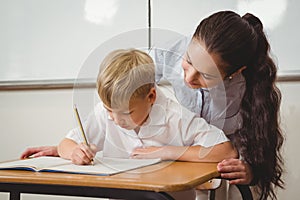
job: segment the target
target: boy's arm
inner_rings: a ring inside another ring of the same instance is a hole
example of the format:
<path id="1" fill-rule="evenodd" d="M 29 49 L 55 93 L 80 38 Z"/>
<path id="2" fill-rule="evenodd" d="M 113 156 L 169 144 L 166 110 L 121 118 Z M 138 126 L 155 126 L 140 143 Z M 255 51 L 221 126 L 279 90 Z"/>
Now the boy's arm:
<path id="1" fill-rule="evenodd" d="M 70 139 L 66 138 L 64 138 L 59 144 L 57 148 L 59 156 L 63 158 L 71 160 L 72 154 L 74 150 L 78 144 L 74 141 Z"/>
<path id="2" fill-rule="evenodd" d="M 176 147 L 170 147 L 170 150 L 167 148 L 166 152 L 171 151 L 170 156 L 171 154 L 171 159 L 176 157 L 173 156 L 177 156 L 176 160 L 186 161 L 205 162 L 219 162 L 223 160 L 224 159 L 233 158 L 237 158 L 238 154 L 236 150 L 235 150 L 230 142 L 222 142 L 224 143 L 217 144 L 211 147 L 195 146 L 186 147 L 185 146 L 186 150 L 182 152 L 180 152 L 180 148 Z M 178 151 L 177 155 L 171 152 L 174 151 Z"/>
<path id="3" fill-rule="evenodd" d="M 203 162 L 219 162 L 224 159 L 231 158 L 237 158 L 239 153 L 235 150 L 230 142 L 225 142 L 213 146 L 208 148 L 201 146 L 172 146 L 154 147 L 136 148 L 132 153 L 132 158 L 160 158 L 163 160 L 178 160 L 182 161 Z"/>

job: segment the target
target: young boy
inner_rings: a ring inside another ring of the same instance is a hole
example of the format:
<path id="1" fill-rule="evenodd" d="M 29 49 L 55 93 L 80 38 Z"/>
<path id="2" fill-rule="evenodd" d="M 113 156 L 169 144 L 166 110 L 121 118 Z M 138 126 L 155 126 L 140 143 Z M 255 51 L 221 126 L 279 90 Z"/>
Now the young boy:
<path id="1" fill-rule="evenodd" d="M 133 49 L 126 50 L 117 50 L 110 53 L 104 60 L 101 65 L 97 81 L 97 87 L 99 96 L 102 102 L 96 105 L 94 111 L 83 124 L 89 143 L 94 145 L 88 146 L 83 144 L 79 128 L 71 130 L 58 146 L 58 152 L 61 157 L 72 160 L 76 164 L 89 164 L 97 151 L 103 151 L 103 155 L 108 157 L 137 158 L 160 158 L 164 160 L 174 160 L 216 162 L 228 158 L 237 157 L 237 153 L 222 131 L 213 126 L 209 125 L 204 119 L 196 117 L 196 115 L 163 95 L 161 91 L 155 86 L 155 71 L 153 61 L 149 55 L 142 51 Z"/>

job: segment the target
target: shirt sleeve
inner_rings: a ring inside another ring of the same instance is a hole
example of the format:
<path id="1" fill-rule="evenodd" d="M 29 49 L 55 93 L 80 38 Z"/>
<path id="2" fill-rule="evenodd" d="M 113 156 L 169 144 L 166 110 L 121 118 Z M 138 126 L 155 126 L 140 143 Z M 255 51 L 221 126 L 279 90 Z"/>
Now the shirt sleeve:
<path id="1" fill-rule="evenodd" d="M 182 67 L 182 61 L 184 54 L 186 51 L 191 39 L 191 36 L 181 36 L 181 37 L 167 43 L 164 46 L 152 48 L 149 54 L 154 61 L 155 65 L 155 80 L 158 85 L 165 85 L 165 83 L 172 85 L 174 89 L 173 91 L 175 95 L 176 99 L 180 104 L 188 109 L 193 112 L 200 113 L 198 104 L 199 96 L 197 90 L 189 88 L 184 81 L 184 73 Z"/>
<path id="2" fill-rule="evenodd" d="M 227 136 L 228 135 L 232 134 L 240 127 L 242 123 L 242 119 L 240 113 L 240 106 L 245 90 L 245 80 L 242 74 L 238 74 L 231 80 L 227 80 L 229 79 L 224 80 L 224 85 L 220 85 L 210 90 L 208 94 L 207 92 L 204 99 L 204 113 L 203 118 L 209 123 L 223 130 Z"/>
<path id="3" fill-rule="evenodd" d="M 94 108 L 94 109 L 88 116 L 86 120 L 82 123 L 87 139 L 90 144 L 92 144 L 96 145 L 97 149 L 97 151 L 99 151 L 103 149 L 103 145 L 105 138 L 106 121 L 107 117 L 107 113 L 102 104 L 103 103 L 98 103 Z M 84 142 L 84 139 L 80 129 L 79 126 L 75 128 L 71 130 L 70 130 L 66 136 L 66 138 L 70 139 L 76 142 L 76 143 L 80 143 Z"/>
<path id="4" fill-rule="evenodd" d="M 172 74 L 176 71 L 178 74 L 181 70 L 181 63 L 182 57 L 185 52 L 191 38 L 189 35 L 189 37 L 185 36 L 180 36 L 180 37 L 165 43 L 164 45 L 158 46 L 153 47 L 149 53 L 153 60 L 155 64 L 155 79 L 157 83 L 164 80 L 171 81 L 168 79 L 172 78 Z M 176 74 L 177 78 L 179 77 Z"/>
<path id="5" fill-rule="evenodd" d="M 225 142 L 229 141 L 229 140 L 221 129 L 209 124 L 202 118 L 198 117 L 193 113 L 192 113 L 186 109 L 182 109 L 182 116 L 184 116 L 182 120 L 182 128 L 183 128 L 182 132 L 187 145 L 193 146 L 200 145 L 204 147 L 209 147 Z"/>

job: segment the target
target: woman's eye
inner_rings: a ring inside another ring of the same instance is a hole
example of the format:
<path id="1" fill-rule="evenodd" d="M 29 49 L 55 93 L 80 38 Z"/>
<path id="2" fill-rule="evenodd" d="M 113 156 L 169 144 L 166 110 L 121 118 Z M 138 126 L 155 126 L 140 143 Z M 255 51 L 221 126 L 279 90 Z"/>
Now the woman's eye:
<path id="1" fill-rule="evenodd" d="M 186 61 L 189 65 L 192 65 L 191 60 L 190 62 L 187 58 Z"/>
<path id="2" fill-rule="evenodd" d="M 125 115 L 128 115 L 132 114 L 132 111 L 128 112 L 124 112 L 121 114 Z"/>
<path id="3" fill-rule="evenodd" d="M 204 73 L 200 74 L 202 75 L 202 77 L 208 80 L 211 80 L 212 78 L 212 77 L 206 74 L 202 74 Z"/>
<path id="4" fill-rule="evenodd" d="M 190 65 L 192 65 L 192 64 L 188 56 L 186 55 L 184 55 L 183 58 L 184 61 Z"/>

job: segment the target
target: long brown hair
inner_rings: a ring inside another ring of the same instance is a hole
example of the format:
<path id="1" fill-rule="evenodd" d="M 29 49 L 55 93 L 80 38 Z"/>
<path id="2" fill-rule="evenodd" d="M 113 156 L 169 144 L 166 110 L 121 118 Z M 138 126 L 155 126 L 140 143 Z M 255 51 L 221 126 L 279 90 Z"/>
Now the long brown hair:
<path id="1" fill-rule="evenodd" d="M 279 124 L 279 113 L 281 98 L 281 93 L 275 84 L 277 68 L 270 55 L 270 46 L 266 37 L 263 31 L 263 26 L 260 20 L 254 15 L 247 13 L 242 17 L 231 11 L 222 11 L 214 14 L 205 19 L 200 23 L 192 37 L 204 42 L 208 52 L 219 56 L 223 62 L 219 67 L 222 72 L 229 76 L 241 67 L 246 66 L 242 73 L 245 78 L 246 84 L 246 89 L 240 107 L 240 111 L 242 119 L 242 125 L 234 134 L 234 143 L 245 161 L 251 165 L 255 181 L 260 189 L 260 199 L 266 199 L 269 197 L 276 200 L 275 187 L 283 188 L 284 183 L 282 179 L 283 167 L 283 161 L 280 150 L 284 139 Z"/>

